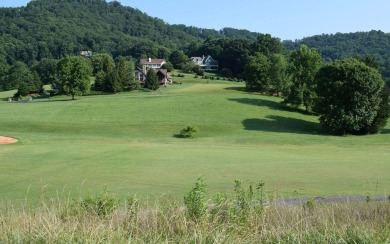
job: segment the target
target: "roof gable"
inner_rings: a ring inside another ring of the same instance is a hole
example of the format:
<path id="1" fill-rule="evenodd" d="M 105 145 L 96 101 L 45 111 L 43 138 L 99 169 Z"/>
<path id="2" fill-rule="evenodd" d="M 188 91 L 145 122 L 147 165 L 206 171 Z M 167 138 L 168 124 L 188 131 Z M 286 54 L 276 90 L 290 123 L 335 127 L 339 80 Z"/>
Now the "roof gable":
<path id="1" fill-rule="evenodd" d="M 166 59 L 141 59 L 140 62 L 141 65 L 152 64 L 161 64 L 166 61 L 164 60 Z"/>

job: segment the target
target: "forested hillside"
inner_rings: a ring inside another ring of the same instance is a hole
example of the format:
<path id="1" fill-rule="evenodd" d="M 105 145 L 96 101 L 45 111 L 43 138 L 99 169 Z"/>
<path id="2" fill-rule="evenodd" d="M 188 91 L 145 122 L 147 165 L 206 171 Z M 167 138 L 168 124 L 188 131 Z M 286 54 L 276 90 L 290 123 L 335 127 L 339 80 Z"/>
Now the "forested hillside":
<path id="1" fill-rule="evenodd" d="M 69 55 L 76 55 L 83 50 L 91 50 L 96 53 L 108 53 L 114 57 L 121 56 L 130 56 L 137 59 L 141 57 L 169 58 L 175 50 L 183 50 L 187 56 L 196 55 L 211 55 L 219 61 L 221 69 L 228 68 L 235 74 L 240 74 L 246 64 L 247 57 L 253 50 L 262 50 L 260 38 L 265 38 L 264 34 L 230 28 L 225 28 L 221 30 L 207 29 L 182 25 L 169 25 L 160 19 L 151 17 L 137 9 L 123 6 L 118 1 L 108 2 L 101 0 L 33 0 L 26 7 L 14 8 L 0 8 L 0 64 L 14 65 L 16 61 L 20 61 L 30 66 L 35 62 L 47 58 L 53 58 L 57 59 Z M 375 57 L 386 82 L 390 86 L 390 35 L 379 31 L 343 34 L 339 33 L 332 35 L 319 35 L 294 41 L 284 41 L 283 45 L 287 51 L 297 50 L 303 44 L 316 49 L 328 63 L 333 60 L 356 56 L 364 57 L 369 56 Z"/>
<path id="2" fill-rule="evenodd" d="M 377 61 L 382 74 L 388 85 L 390 85 L 390 33 L 385 33 L 381 31 L 364 32 L 348 33 L 344 34 L 340 33 L 329 35 L 325 34 L 304 38 L 302 40 L 290 41 L 284 41 L 283 43 L 287 50 L 296 50 L 303 44 L 307 45 L 308 47 L 317 49 L 326 62 L 357 56 L 357 55 L 363 57 L 370 56 L 374 57 Z"/>
<path id="3" fill-rule="evenodd" d="M 257 34 L 244 30 L 237 30 L 229 28 L 219 31 L 181 25 L 169 25 L 160 19 L 151 17 L 134 8 L 126 7 L 115 1 L 108 3 L 104 0 L 36 0 L 30 2 L 26 7 L 14 8 L 0 8 L 0 57 L 11 65 L 16 61 L 21 61 L 30 64 L 34 61 L 46 58 L 57 58 L 67 55 L 73 55 L 82 50 L 110 53 L 115 56 L 120 55 L 137 57 L 145 56 L 167 58 L 171 49 L 181 49 L 193 42 L 200 42 L 209 37 L 245 37 L 255 39 Z"/>

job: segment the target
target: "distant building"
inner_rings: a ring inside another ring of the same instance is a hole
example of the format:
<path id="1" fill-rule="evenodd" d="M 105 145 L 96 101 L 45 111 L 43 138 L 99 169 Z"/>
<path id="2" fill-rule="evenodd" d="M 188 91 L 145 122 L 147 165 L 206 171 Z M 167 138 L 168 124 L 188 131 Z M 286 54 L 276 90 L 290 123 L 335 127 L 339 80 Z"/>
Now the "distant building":
<path id="1" fill-rule="evenodd" d="M 218 61 L 213 59 L 209 54 L 206 58 L 205 56 L 199 57 L 191 57 L 190 60 L 194 63 L 200 66 L 202 69 L 207 70 L 218 70 L 219 66 L 218 65 Z"/>
<path id="2" fill-rule="evenodd" d="M 163 59 L 153 59 L 149 58 L 147 59 L 141 59 L 140 62 L 140 68 L 135 69 L 135 78 L 140 81 L 141 84 L 144 84 L 145 82 L 147 71 L 150 69 L 154 69 L 158 77 L 160 85 L 165 85 L 174 83 L 172 78 L 168 73 L 166 69 L 162 69 L 162 66 L 167 62 Z"/>
<path id="3" fill-rule="evenodd" d="M 89 51 L 81 51 L 79 54 L 80 56 L 85 57 L 92 57 L 93 54 L 92 51 L 88 50 Z"/>
<path id="4" fill-rule="evenodd" d="M 164 65 L 166 63 L 165 59 L 153 59 L 150 58 L 146 59 L 142 59 L 140 60 L 140 64 L 142 71 L 142 72 L 146 74 L 148 69 L 150 68 L 155 69 L 161 69 L 162 65 Z"/>

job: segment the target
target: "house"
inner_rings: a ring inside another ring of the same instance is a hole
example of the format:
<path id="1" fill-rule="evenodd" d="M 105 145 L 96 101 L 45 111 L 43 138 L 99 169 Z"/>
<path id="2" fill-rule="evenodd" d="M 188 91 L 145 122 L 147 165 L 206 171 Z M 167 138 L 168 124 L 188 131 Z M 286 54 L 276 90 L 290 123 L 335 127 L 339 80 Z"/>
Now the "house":
<path id="1" fill-rule="evenodd" d="M 207 70 L 218 70 L 218 61 L 213 59 L 209 54 L 206 58 L 205 56 L 199 57 L 191 57 L 190 60 L 194 63 L 200 66 L 202 69 Z"/>
<path id="2" fill-rule="evenodd" d="M 204 56 L 202 57 L 191 57 L 190 60 L 194 63 L 200 66 L 204 63 L 203 62 Z"/>
<path id="3" fill-rule="evenodd" d="M 164 85 L 171 84 L 173 83 L 173 79 L 172 78 L 168 73 L 167 69 L 158 69 L 156 75 L 157 73 L 157 75 L 159 79 L 160 85 Z"/>
<path id="4" fill-rule="evenodd" d="M 155 69 L 156 74 L 159 80 L 160 85 L 164 85 L 171 84 L 173 83 L 173 79 L 168 73 L 167 69 Z M 135 71 L 135 78 L 140 81 L 140 84 L 144 84 L 146 79 L 146 73 L 143 72 L 141 68 L 137 68 Z"/>
<path id="5" fill-rule="evenodd" d="M 167 62 L 163 59 L 153 59 L 149 58 L 147 59 L 141 59 L 140 62 L 141 69 L 144 74 L 146 74 L 148 69 L 150 68 L 155 69 L 161 69 L 162 65 L 163 65 Z"/>
<path id="6" fill-rule="evenodd" d="M 166 69 L 162 69 L 162 66 L 167 62 L 163 59 L 153 59 L 149 58 L 147 59 L 141 59 L 140 62 L 140 67 L 135 70 L 135 75 L 136 79 L 140 81 L 141 84 L 144 84 L 146 77 L 147 71 L 150 69 L 154 69 L 159 79 L 160 85 L 165 85 L 174 83 L 172 78 L 168 73 Z"/>

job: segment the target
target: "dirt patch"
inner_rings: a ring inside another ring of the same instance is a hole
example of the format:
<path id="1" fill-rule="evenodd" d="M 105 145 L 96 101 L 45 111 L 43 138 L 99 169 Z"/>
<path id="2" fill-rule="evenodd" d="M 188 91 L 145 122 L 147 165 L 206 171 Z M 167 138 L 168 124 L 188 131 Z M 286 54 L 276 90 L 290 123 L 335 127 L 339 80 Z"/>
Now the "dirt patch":
<path id="1" fill-rule="evenodd" d="M 3 144 L 11 144 L 17 142 L 17 139 L 9 137 L 0 136 L 0 145 Z"/>

